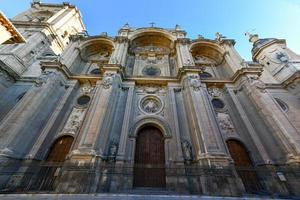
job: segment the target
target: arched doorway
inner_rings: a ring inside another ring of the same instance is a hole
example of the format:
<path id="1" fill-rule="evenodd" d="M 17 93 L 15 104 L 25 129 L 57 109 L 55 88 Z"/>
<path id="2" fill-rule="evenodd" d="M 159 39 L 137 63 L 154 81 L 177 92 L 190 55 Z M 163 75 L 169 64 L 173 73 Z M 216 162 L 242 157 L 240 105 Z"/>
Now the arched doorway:
<path id="1" fill-rule="evenodd" d="M 231 140 L 227 140 L 227 145 L 231 156 L 234 161 L 236 169 L 240 177 L 241 178 L 245 188 L 248 193 L 256 193 L 262 190 L 262 187 L 260 183 L 257 175 L 253 168 L 253 165 L 248 152 L 245 146 L 240 142 L 238 140 L 230 139 Z"/>
<path id="2" fill-rule="evenodd" d="M 134 180 L 133 185 L 135 187 L 159 187 L 161 188 L 166 186 L 165 162 L 164 139 L 162 133 L 158 128 L 151 126 L 146 126 L 139 131 L 136 141 L 135 156 Z"/>
<path id="3" fill-rule="evenodd" d="M 63 136 L 59 138 L 53 143 L 53 144 L 48 154 L 47 159 L 48 162 L 64 162 L 68 153 L 69 153 L 70 149 L 74 139 L 72 136 Z"/>
<path id="4" fill-rule="evenodd" d="M 74 139 L 72 136 L 63 136 L 59 138 L 52 144 L 52 145 L 46 159 L 46 163 L 41 165 L 40 169 L 37 175 L 37 178 L 33 187 L 34 190 L 38 190 L 49 191 L 54 190 L 54 185 L 64 161 L 65 161 L 66 157 L 69 152 Z"/>

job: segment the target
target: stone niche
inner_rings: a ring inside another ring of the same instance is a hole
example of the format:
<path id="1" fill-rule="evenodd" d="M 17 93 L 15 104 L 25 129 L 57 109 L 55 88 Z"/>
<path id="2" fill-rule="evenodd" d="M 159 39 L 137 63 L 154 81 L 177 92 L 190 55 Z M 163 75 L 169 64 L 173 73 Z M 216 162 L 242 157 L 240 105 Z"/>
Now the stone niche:
<path id="1" fill-rule="evenodd" d="M 232 76 L 233 72 L 224 58 L 225 55 L 222 49 L 218 46 L 215 45 L 217 44 L 212 44 L 205 42 L 201 43 L 200 41 L 200 43 L 196 43 L 191 45 L 191 49 L 190 50 L 194 59 L 195 65 L 198 67 L 203 69 L 204 73 L 209 75 L 210 77 L 219 78 L 228 78 Z"/>
<path id="2" fill-rule="evenodd" d="M 113 50 L 113 46 L 111 42 L 105 40 L 97 39 L 93 39 L 88 41 L 83 44 L 80 50 L 80 56 L 77 58 L 80 58 L 74 66 L 73 71 L 76 73 L 83 73 L 96 75 L 101 74 L 99 70 L 103 65 L 108 63 L 112 54 Z"/>
<path id="3" fill-rule="evenodd" d="M 135 60 L 128 65 L 128 72 L 135 76 L 143 76 L 151 78 L 162 76 L 169 76 L 173 74 L 174 69 L 176 65 L 176 58 L 174 46 L 174 43 L 164 35 L 156 33 L 145 33 L 145 35 L 140 36 L 133 40 L 131 43 L 129 51 L 129 59 Z"/>

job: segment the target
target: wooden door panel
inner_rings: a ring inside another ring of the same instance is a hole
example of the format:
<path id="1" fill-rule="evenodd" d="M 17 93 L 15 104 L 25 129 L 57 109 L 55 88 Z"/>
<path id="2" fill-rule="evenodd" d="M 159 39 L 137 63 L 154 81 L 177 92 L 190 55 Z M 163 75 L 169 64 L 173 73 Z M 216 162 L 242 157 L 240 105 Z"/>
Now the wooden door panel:
<path id="1" fill-rule="evenodd" d="M 159 129 L 152 127 L 146 127 L 139 132 L 138 137 L 136 143 L 135 158 L 134 181 L 134 187 L 165 187 L 165 163 L 164 142 L 163 137 Z"/>
<path id="2" fill-rule="evenodd" d="M 234 160 L 237 171 L 244 184 L 246 191 L 250 193 L 256 193 L 263 189 L 262 186 L 259 181 L 258 177 L 256 173 L 252 167 L 252 162 L 248 153 L 246 149 L 243 144 L 235 140 L 228 140 L 227 143 L 228 149 L 233 160 Z"/>

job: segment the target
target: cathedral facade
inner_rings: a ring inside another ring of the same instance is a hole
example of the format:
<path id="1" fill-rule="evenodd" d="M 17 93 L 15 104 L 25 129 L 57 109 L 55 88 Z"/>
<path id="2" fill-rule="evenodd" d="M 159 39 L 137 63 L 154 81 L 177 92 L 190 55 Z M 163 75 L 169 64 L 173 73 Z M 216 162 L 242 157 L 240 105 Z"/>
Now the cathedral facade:
<path id="1" fill-rule="evenodd" d="M 253 43 L 252 55 L 254 61 L 245 61 L 234 48 L 235 41 L 217 33 L 215 39 L 208 39 L 200 36 L 196 39 L 187 38 L 184 30 L 178 25 L 173 29 L 155 27 L 133 28 L 127 23 L 120 29 L 117 36 L 111 37 L 104 33 L 94 36 L 87 35 L 79 9 L 69 4 L 49 4 L 34 2 L 29 9 L 13 18 L 12 22 L 27 41 L 21 44 L 2 44 L 0 48 L 0 192 L 52 191 L 62 193 L 128 192 L 142 188 L 151 188 L 182 193 L 210 195 L 239 196 L 249 193 L 268 195 L 300 196 L 300 178 L 300 57 L 286 46 L 285 40 L 273 38 L 260 39 L 257 35 L 249 34 L 249 41 Z"/>

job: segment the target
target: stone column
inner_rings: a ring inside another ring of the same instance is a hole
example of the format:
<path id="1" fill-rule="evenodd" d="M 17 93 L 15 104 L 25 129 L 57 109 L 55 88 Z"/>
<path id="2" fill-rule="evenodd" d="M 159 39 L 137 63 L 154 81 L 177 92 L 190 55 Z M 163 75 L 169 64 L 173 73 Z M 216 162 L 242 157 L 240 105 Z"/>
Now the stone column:
<path id="1" fill-rule="evenodd" d="M 184 100 L 185 106 L 187 111 L 191 137 L 195 151 L 196 160 L 200 162 L 200 164 L 209 165 L 217 164 L 218 165 L 229 165 L 229 159 L 227 155 L 225 145 L 220 132 L 208 95 L 206 85 L 200 82 L 199 74 L 193 74 L 191 73 L 186 76 L 183 81 L 184 89 Z"/>
<path id="2" fill-rule="evenodd" d="M 58 126 L 57 122 L 59 117 L 62 113 L 64 108 L 69 101 L 72 95 L 78 87 L 78 81 L 69 81 L 67 88 L 68 87 L 65 93 L 56 107 L 48 121 L 46 125 L 39 136 L 36 140 L 30 152 L 26 157 L 28 158 L 26 159 L 37 159 L 42 160 L 45 155 L 47 152 L 46 151 L 42 152 L 39 152 L 46 139 L 47 138 L 51 138 L 55 137 L 56 132 L 53 132 L 53 127 Z"/>
<path id="3" fill-rule="evenodd" d="M 127 158 L 125 157 L 126 153 L 126 148 L 128 139 L 130 124 L 131 118 L 130 120 L 131 115 L 133 98 L 134 94 L 134 87 L 135 83 L 134 82 L 130 84 L 128 93 L 127 97 L 126 106 L 124 117 L 120 139 L 118 151 L 116 160 L 122 162 L 129 158 Z"/>
<path id="4" fill-rule="evenodd" d="M 48 106 L 52 107 L 59 99 L 65 89 L 64 88 L 64 80 L 63 75 L 56 71 L 47 71 L 37 80 L 36 85 L 31 88 L 25 95 L 22 99 L 9 113 L 3 121 L 1 121 L 0 128 L 0 147 L 2 156 L 9 157 L 17 158 L 21 158 L 27 154 L 29 149 L 38 137 L 40 133 L 39 127 L 44 124 L 45 116 L 52 111 L 50 110 L 46 110 Z M 47 104 L 49 102 L 48 98 L 52 98 L 51 101 L 55 101 Z M 40 113 L 42 109 L 45 113 Z"/>
<path id="5" fill-rule="evenodd" d="M 184 66 L 193 66 L 195 65 L 194 60 L 189 50 L 189 46 L 190 40 L 186 38 L 181 38 L 177 40 L 177 45 L 176 47 L 178 55 L 178 63 L 179 68 L 183 67 Z"/>
<path id="6" fill-rule="evenodd" d="M 221 46 L 225 49 L 225 60 L 226 60 L 228 64 L 231 68 L 234 74 L 237 70 L 238 70 L 242 68 L 245 61 L 242 58 L 235 49 L 233 45 L 234 45 L 234 41 L 232 40 L 224 39 L 220 45 Z"/>
<path id="7" fill-rule="evenodd" d="M 117 36 L 115 40 L 115 49 L 111 56 L 109 63 L 110 64 L 120 64 L 121 66 L 125 66 L 126 62 L 126 58 L 128 49 L 128 41 L 127 37 L 119 36 Z"/>
<path id="8" fill-rule="evenodd" d="M 210 101 L 208 92 L 205 84 L 201 83 L 198 74 L 188 72 L 183 81 L 184 103 L 186 108 L 187 116 L 189 123 L 191 139 L 195 150 L 195 158 L 198 163 L 199 171 L 203 167 L 211 170 L 211 173 L 206 174 L 202 174 L 192 177 L 195 181 L 194 187 L 205 195 L 213 195 L 217 194 L 226 195 L 242 195 L 243 189 L 241 181 L 232 167 L 231 168 L 230 158 L 227 154 L 225 143 L 223 139 Z M 215 168 L 222 169 L 222 174 L 219 176 L 215 176 L 213 172 Z M 216 186 L 215 182 L 224 183 Z M 231 174 L 228 174 L 229 170 Z"/>
<path id="9" fill-rule="evenodd" d="M 89 108 L 81 129 L 76 143 L 75 144 L 74 149 L 75 149 L 72 153 L 73 156 L 77 154 L 91 155 L 92 157 L 96 155 L 96 151 L 101 155 L 103 154 L 104 148 L 101 144 L 99 149 L 96 148 L 98 141 L 101 128 L 104 126 L 104 121 L 107 116 L 106 116 L 110 102 L 111 98 L 109 97 L 115 92 L 119 85 L 119 75 L 114 72 L 105 72 L 104 76 L 102 80 L 97 82 L 95 89 L 95 93 Z M 106 134 L 110 131 L 106 130 L 104 131 Z"/>
<path id="10" fill-rule="evenodd" d="M 263 82 L 258 79 L 260 78 L 256 75 L 250 75 L 242 79 L 243 83 L 243 89 L 245 89 L 246 93 L 259 111 L 263 117 L 265 121 L 272 130 L 277 141 L 282 145 L 286 152 L 288 157 L 287 160 L 291 163 L 300 163 L 300 131 L 296 129 L 279 107 L 276 104 L 274 99 L 267 91 Z"/>
<path id="11" fill-rule="evenodd" d="M 59 183 L 56 189 L 57 192 L 68 193 L 81 193 L 96 192 L 98 184 L 105 170 L 103 169 L 101 158 L 105 157 L 104 152 L 107 145 L 109 145 L 107 141 L 110 133 L 111 121 L 106 119 L 111 119 L 109 115 L 113 114 L 115 112 L 110 108 L 115 107 L 115 101 L 119 98 L 114 98 L 118 93 L 120 82 L 120 78 L 115 69 L 105 71 L 102 80 L 98 80 L 94 89 L 94 94 L 78 135 L 73 146 L 73 150 L 70 154 L 68 162 L 70 166 L 75 166 L 71 169 L 67 166 L 61 169 L 62 171 Z M 79 166 L 84 166 L 84 170 L 77 170 Z"/>
<path id="12" fill-rule="evenodd" d="M 181 143 L 180 132 L 178 118 L 178 114 L 175 99 L 174 89 L 179 87 L 174 86 L 176 87 L 170 85 L 169 88 L 169 101 L 170 106 L 171 118 L 173 118 L 173 124 L 175 132 L 174 135 L 175 136 L 174 138 L 176 141 L 176 151 L 177 151 L 176 155 L 175 162 L 183 162 L 184 160 L 182 152 Z"/>
<path id="13" fill-rule="evenodd" d="M 259 137 L 245 111 L 238 99 L 234 93 L 233 88 L 229 88 L 227 85 L 227 90 L 230 97 L 234 103 L 238 111 L 239 116 L 241 116 L 242 121 L 244 121 L 245 126 L 247 129 L 250 135 L 262 158 L 264 163 L 269 163 L 271 159 L 263 145 L 261 139 L 260 141 Z"/>

